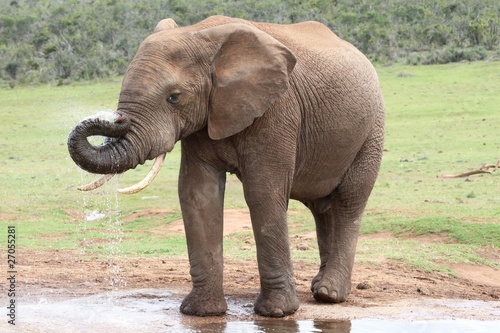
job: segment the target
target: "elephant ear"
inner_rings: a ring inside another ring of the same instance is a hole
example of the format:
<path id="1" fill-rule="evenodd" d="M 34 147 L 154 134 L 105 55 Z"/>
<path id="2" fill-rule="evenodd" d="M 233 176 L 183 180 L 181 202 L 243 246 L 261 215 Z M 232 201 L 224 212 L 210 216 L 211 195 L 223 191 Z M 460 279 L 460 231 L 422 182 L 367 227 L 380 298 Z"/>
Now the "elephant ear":
<path id="1" fill-rule="evenodd" d="M 169 18 L 159 21 L 154 30 L 154 33 L 161 31 L 173 29 L 178 27 L 176 23 L 173 19 Z"/>
<path id="2" fill-rule="evenodd" d="M 252 26 L 244 24 L 228 24 L 211 28 L 201 32 L 207 34 L 210 41 L 216 43 L 219 47 L 212 61 L 212 73 L 213 87 L 209 109 L 208 124 L 208 131 L 210 138 L 217 140 L 231 136 L 241 131 L 252 124 L 255 118 L 262 116 L 289 87 L 289 77 L 296 63 L 296 58 L 288 48 L 271 36 Z"/>

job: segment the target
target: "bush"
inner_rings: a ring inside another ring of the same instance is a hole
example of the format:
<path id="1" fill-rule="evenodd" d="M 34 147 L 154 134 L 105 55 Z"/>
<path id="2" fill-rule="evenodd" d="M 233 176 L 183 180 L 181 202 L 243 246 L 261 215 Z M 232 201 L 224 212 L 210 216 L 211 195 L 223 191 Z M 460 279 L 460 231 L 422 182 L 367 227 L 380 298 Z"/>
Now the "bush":
<path id="1" fill-rule="evenodd" d="M 483 60 L 487 57 L 487 52 L 485 48 L 482 47 L 466 48 L 465 49 L 454 47 L 447 48 L 436 50 L 429 53 L 427 55 L 423 60 L 422 58 L 421 64 L 427 65 L 434 64 L 444 64 L 453 62 L 468 61 L 474 61 Z"/>
<path id="2" fill-rule="evenodd" d="M 9 76 L 11 79 L 15 80 L 17 76 L 17 71 L 19 67 L 19 63 L 13 62 L 12 62 L 8 64 L 4 67 L 5 71 Z"/>
<path id="3" fill-rule="evenodd" d="M 244 0 L 55 0 L 48 1 L 28 0 L 16 2 L 0 0 L 0 80 L 32 83 L 62 80 L 94 79 L 123 74 L 142 40 L 153 31 L 155 24 L 163 18 L 172 17 L 180 26 L 192 24 L 209 16 L 218 14 L 239 17 L 251 20 L 288 24 L 309 20 L 319 21 L 327 25 L 342 38 L 352 43 L 373 60 L 388 63 L 404 60 L 412 64 L 428 64 L 452 62 L 465 60 L 472 61 L 484 59 L 489 54 L 499 54 L 500 6 L 497 0 L 464 0 L 451 4 L 446 0 L 372 0 L 333 1 L 329 0 L 266 0 L 262 1 Z"/>

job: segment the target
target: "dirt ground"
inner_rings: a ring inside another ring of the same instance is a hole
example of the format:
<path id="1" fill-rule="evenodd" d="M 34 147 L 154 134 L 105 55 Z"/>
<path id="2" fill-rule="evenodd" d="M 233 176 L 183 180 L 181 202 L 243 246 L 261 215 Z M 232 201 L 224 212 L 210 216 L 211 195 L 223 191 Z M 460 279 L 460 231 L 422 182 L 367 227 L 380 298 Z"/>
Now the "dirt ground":
<path id="1" fill-rule="evenodd" d="M 404 310 L 408 313 L 419 311 L 419 307 L 429 306 L 428 313 L 446 313 L 451 317 L 491 320 L 498 319 L 500 314 L 500 271 L 485 266 L 457 265 L 452 267 L 459 277 L 452 277 L 443 273 L 426 273 L 393 261 L 377 265 L 355 264 L 352 280 L 352 291 L 346 303 L 332 305 L 315 303 L 310 291 L 310 282 L 317 272 L 318 266 L 302 262 L 294 262 L 294 268 L 297 288 L 301 302 L 301 309 L 291 317 L 300 320 L 306 318 L 339 319 L 349 319 L 386 316 L 390 317 Z M 20 295 L 26 299 L 44 295 L 53 299 L 64 299 L 97 294 L 109 291 L 142 289 L 147 288 L 166 290 L 176 290 L 182 298 L 189 292 L 191 284 L 187 257 L 174 259 L 158 257 L 131 258 L 112 256 L 107 258 L 85 255 L 78 251 L 47 250 L 39 251 L 19 250 L 18 276 Z M 227 297 L 254 300 L 259 290 L 259 281 L 256 260 L 242 260 L 226 259 L 224 269 L 224 286 Z M 225 219 L 225 234 L 248 229 L 250 225 L 248 214 L 237 211 L 227 211 Z M 440 301 L 452 303 L 462 300 L 476 301 L 480 304 L 488 304 L 490 310 L 486 311 L 482 307 L 467 306 L 444 309 L 439 305 Z M 168 233 L 182 233 L 182 220 L 169 225 L 163 232 Z M 492 259 L 499 260 L 499 254 L 497 250 L 489 255 Z M 293 240 L 291 246 L 297 246 Z"/>

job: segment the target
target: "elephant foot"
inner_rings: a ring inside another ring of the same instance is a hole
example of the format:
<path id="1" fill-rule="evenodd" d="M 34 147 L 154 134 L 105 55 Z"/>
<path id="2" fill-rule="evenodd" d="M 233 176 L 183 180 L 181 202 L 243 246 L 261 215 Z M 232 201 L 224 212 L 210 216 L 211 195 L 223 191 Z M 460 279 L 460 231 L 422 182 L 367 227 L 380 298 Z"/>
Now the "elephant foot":
<path id="1" fill-rule="evenodd" d="M 254 310 L 257 314 L 268 317 L 283 317 L 292 314 L 298 310 L 299 306 L 299 300 L 296 294 L 295 290 L 291 291 L 279 290 L 273 290 L 266 293 L 261 292 L 254 306 Z"/>
<path id="2" fill-rule="evenodd" d="M 201 316 L 216 316 L 225 314 L 227 310 L 227 305 L 226 301 L 222 292 L 218 293 L 212 290 L 208 290 L 199 288 L 193 288 L 190 294 L 185 297 L 180 307 L 180 311 L 184 314 L 188 315 Z"/>
<path id="3" fill-rule="evenodd" d="M 317 276 L 313 279 L 311 288 L 314 297 L 317 301 L 329 303 L 340 303 L 346 301 L 347 298 L 350 292 L 350 279 L 336 278 L 327 278 L 322 270 Z"/>

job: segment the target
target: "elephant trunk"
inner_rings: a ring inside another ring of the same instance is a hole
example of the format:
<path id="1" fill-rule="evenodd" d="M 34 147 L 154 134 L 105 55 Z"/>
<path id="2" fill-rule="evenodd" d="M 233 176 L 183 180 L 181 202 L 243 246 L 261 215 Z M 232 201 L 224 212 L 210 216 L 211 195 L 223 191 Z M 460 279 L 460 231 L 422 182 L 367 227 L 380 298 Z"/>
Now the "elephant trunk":
<path id="1" fill-rule="evenodd" d="M 100 174 L 108 174 L 121 173 L 129 169 L 133 168 L 139 164 L 139 158 L 133 151 L 131 143 L 125 136 L 129 132 L 131 123 L 130 119 L 124 115 L 116 114 L 117 118 L 112 122 L 97 118 L 84 120 L 77 125 L 71 132 L 68 139 L 68 149 L 71 157 L 77 165 L 88 172 Z M 105 137 L 104 143 L 99 146 L 93 146 L 86 138 L 97 135 Z"/>

